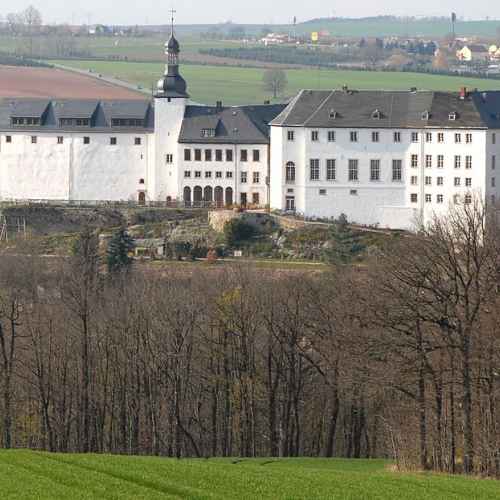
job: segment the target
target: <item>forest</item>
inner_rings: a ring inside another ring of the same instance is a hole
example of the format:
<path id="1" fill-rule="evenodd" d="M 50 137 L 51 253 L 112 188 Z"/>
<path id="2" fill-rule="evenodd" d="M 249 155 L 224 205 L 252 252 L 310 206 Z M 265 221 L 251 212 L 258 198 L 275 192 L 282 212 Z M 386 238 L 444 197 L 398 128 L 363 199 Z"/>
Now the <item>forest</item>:
<path id="1" fill-rule="evenodd" d="M 172 457 L 301 457 L 392 458 L 402 470 L 422 469 L 500 477 L 500 384 L 499 277 L 500 235 L 494 214 L 477 203 L 458 207 L 420 231 L 393 239 L 361 265 L 343 258 L 325 272 L 291 272 L 209 264 L 188 272 L 177 266 L 156 273 L 128 259 L 116 241 L 114 256 L 104 255 L 94 230 L 82 231 L 69 258 L 48 260 L 29 251 L 0 258 L 0 428 L 3 447 L 65 452 L 152 455 Z"/>

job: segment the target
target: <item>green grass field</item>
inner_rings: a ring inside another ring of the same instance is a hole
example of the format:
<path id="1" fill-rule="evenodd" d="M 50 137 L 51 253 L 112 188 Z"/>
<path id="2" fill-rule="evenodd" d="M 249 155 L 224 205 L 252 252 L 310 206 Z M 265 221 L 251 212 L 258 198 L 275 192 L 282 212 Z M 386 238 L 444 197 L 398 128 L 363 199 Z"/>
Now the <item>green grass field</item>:
<path id="1" fill-rule="evenodd" d="M 65 499 L 231 499 L 273 499 L 386 500 L 492 500 L 500 498 L 500 482 L 494 481 L 425 474 L 399 474 L 388 469 L 389 463 L 381 460 L 357 460 L 297 459 L 274 460 L 270 459 L 244 460 L 185 460 L 177 461 L 173 459 L 83 455 L 54 455 L 24 451 L 2 451 L 0 455 L 0 495 L 2 499 L 33 499 L 42 500 Z"/>
<path id="2" fill-rule="evenodd" d="M 287 72 L 289 83 L 287 93 L 290 97 L 303 88 L 325 89 L 338 88 L 345 84 L 354 89 L 408 89 L 412 87 L 433 90 L 457 90 L 462 86 L 481 89 L 500 90 L 500 80 L 490 80 L 449 76 L 419 74 L 415 73 L 343 71 L 337 70 L 294 69 Z M 263 69 L 223 66 L 184 65 L 181 69 L 182 74 L 188 83 L 189 91 L 193 100 L 202 103 L 211 104 L 222 98 L 226 104 L 261 103 L 270 97 L 262 88 Z M 90 69 L 104 75 L 115 76 L 122 80 L 141 85 L 146 89 L 151 88 L 151 84 L 157 81 L 163 72 L 163 65 L 154 63 L 143 63 L 92 61 L 54 61 L 53 62 L 81 69 Z"/>

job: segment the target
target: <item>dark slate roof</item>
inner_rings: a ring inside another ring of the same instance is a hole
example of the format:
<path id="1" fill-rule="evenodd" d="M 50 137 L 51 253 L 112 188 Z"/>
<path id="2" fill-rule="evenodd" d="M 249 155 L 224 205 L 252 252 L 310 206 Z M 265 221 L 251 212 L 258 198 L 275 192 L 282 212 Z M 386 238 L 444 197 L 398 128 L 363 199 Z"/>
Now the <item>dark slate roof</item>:
<path id="1" fill-rule="evenodd" d="M 244 144 L 269 144 L 269 123 L 284 109 L 285 105 L 257 105 L 255 106 L 227 107 L 187 106 L 180 134 L 179 142 L 184 143 Z M 202 136 L 202 129 L 215 129 L 215 137 L 206 137 Z"/>
<path id="2" fill-rule="evenodd" d="M 461 99 L 459 93 L 422 91 L 365 91 L 339 90 L 325 91 L 303 90 L 293 99 L 283 112 L 272 121 L 271 125 L 292 127 L 301 126 L 312 128 L 449 128 L 500 128 L 500 91 L 480 92 L 476 91 L 469 93 L 465 99 Z M 449 120 L 452 113 L 456 116 L 456 120 Z"/>
<path id="3" fill-rule="evenodd" d="M 134 130 L 141 131 L 154 131 L 154 110 L 151 101 L 145 100 L 109 100 L 105 101 L 91 100 L 56 100 L 21 98 L 9 98 L 0 100 L 0 130 L 47 131 L 55 130 L 80 131 L 84 130 L 96 132 L 105 132 L 111 129 L 116 132 L 122 131 L 127 132 Z M 33 117 L 41 118 L 41 125 L 31 127 L 13 126 L 10 119 L 14 117 L 20 118 Z M 144 127 L 122 127 L 112 126 L 112 120 L 117 118 L 144 120 Z M 69 127 L 60 125 L 60 118 L 90 119 L 89 127 Z"/>

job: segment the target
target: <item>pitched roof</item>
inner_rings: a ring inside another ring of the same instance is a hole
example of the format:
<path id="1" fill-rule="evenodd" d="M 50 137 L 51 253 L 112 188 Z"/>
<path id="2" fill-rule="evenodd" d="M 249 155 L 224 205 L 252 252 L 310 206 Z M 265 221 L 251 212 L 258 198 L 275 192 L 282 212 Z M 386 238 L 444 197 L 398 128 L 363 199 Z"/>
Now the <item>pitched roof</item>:
<path id="1" fill-rule="evenodd" d="M 269 144 L 269 123 L 274 118 L 284 109 L 284 105 L 260 105 L 258 106 L 224 107 L 204 106 L 187 106 L 179 138 L 179 143 L 203 143 L 226 144 Z M 215 135 L 207 137 L 202 132 L 207 129 L 215 129 Z"/>
<path id="2" fill-rule="evenodd" d="M 461 99 L 459 93 L 422 91 L 362 91 L 340 90 L 325 91 L 303 90 L 290 103 L 283 112 L 271 122 L 271 126 L 300 126 L 314 128 L 419 128 L 431 127 L 452 128 L 500 128 L 500 122 L 492 117 L 500 114 L 500 91 L 483 92 L 470 92 L 465 99 Z M 450 119 L 450 115 L 454 115 L 454 119 Z"/>
<path id="3" fill-rule="evenodd" d="M 104 101 L 92 100 L 55 100 L 23 98 L 13 99 L 0 99 L 0 130 L 30 130 L 34 131 L 71 130 L 71 126 L 61 123 L 60 119 L 89 119 L 89 125 L 83 127 L 79 126 L 77 130 L 107 131 L 111 129 L 117 131 L 124 131 L 134 129 L 142 130 L 142 128 L 152 131 L 154 127 L 154 112 L 151 101 L 145 100 L 108 100 Z M 21 127 L 12 125 L 12 117 L 21 118 L 37 117 L 42 119 L 40 125 L 34 126 Z M 112 119 L 118 119 L 144 120 L 144 126 L 124 127 L 114 126 Z"/>

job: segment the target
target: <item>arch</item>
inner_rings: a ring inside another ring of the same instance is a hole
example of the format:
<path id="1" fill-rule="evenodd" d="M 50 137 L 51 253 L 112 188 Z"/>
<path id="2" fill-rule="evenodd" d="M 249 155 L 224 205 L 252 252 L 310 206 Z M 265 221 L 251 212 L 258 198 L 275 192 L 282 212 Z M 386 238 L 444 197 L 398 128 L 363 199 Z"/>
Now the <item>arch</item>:
<path id="1" fill-rule="evenodd" d="M 185 186 L 183 192 L 183 198 L 185 206 L 191 206 L 191 188 L 187 186 Z"/>
<path id="2" fill-rule="evenodd" d="M 222 187 L 218 186 L 214 189 L 214 200 L 217 208 L 221 208 L 224 204 L 224 191 Z"/>
<path id="3" fill-rule="evenodd" d="M 295 163 L 290 161 L 286 163 L 286 173 L 285 171 L 286 177 L 286 182 L 289 183 L 295 183 L 296 171 Z"/>
<path id="4" fill-rule="evenodd" d="M 233 205 L 233 190 L 231 187 L 227 187 L 225 193 L 225 204 L 229 206 L 229 205 Z"/>
<path id="5" fill-rule="evenodd" d="M 206 186 L 204 189 L 203 199 L 206 204 L 212 203 L 213 199 L 213 190 L 211 186 Z"/>
<path id="6" fill-rule="evenodd" d="M 144 191 L 140 191 L 138 194 L 138 204 L 142 206 L 144 206 L 146 203 L 146 194 Z"/>
<path id="7" fill-rule="evenodd" d="M 199 207 L 201 206 L 203 199 L 203 191 L 201 187 L 200 186 L 196 186 L 193 190 L 193 205 Z"/>

